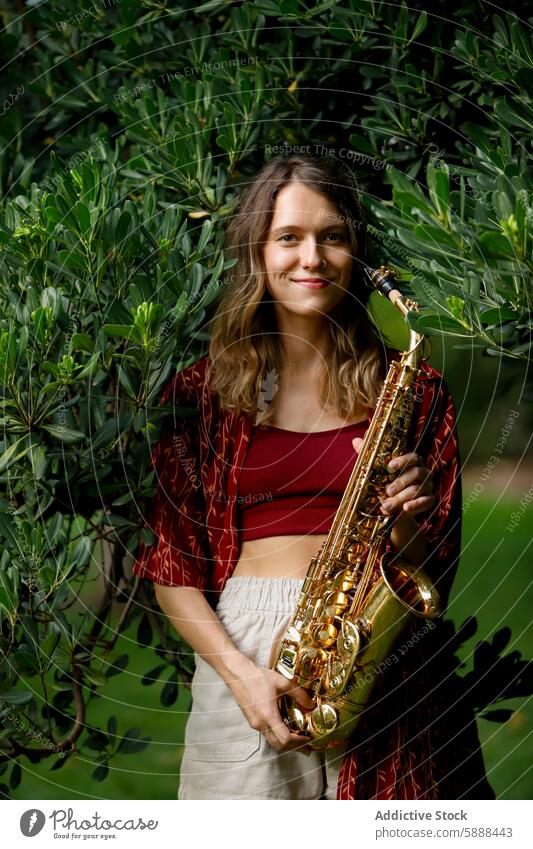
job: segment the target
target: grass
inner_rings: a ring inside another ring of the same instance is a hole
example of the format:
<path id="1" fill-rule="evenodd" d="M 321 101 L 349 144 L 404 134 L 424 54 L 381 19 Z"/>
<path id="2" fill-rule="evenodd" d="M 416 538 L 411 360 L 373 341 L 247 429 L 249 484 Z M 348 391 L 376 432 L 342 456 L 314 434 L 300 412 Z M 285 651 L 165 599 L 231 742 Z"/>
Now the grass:
<path id="1" fill-rule="evenodd" d="M 153 742 L 139 754 L 117 756 L 111 763 L 109 777 L 99 784 L 90 777 L 95 765 L 80 755 L 73 756 L 61 770 L 51 771 L 52 759 L 33 766 L 24 759 L 22 784 L 11 794 L 18 799 L 175 799 L 184 728 L 190 701 L 188 690 L 182 686 L 177 704 L 170 708 L 162 707 L 159 698 L 164 680 L 147 687 L 141 685 L 141 678 L 156 662 L 151 648 L 139 648 L 132 633 L 121 636 L 116 653 L 126 652 L 131 656 L 127 670 L 110 680 L 89 709 L 87 723 L 105 730 L 108 716 L 113 713 L 117 716 L 119 734 L 134 726 L 141 726 L 143 736 L 150 736 Z M 512 628 L 512 638 L 505 652 L 519 649 L 527 659 L 533 655 L 533 627 L 530 614 L 533 598 L 528 549 L 530 542 L 527 512 L 512 533 L 505 530 L 511 514 L 518 506 L 519 498 L 503 502 L 480 498 L 469 506 L 464 519 L 463 554 L 447 616 L 459 625 L 467 616 L 476 615 L 478 623 L 477 634 L 463 647 L 462 658 L 468 671 L 472 652 L 478 640 L 487 639 L 504 626 Z M 505 724 L 479 719 L 478 724 L 487 770 L 498 798 L 531 799 L 533 788 L 533 698 L 503 703 L 498 706 L 517 708 L 515 714 Z"/>
<path id="2" fill-rule="evenodd" d="M 472 651 L 479 640 L 492 638 L 497 631 L 506 626 L 511 629 L 511 637 L 504 654 L 519 650 L 525 660 L 533 658 L 533 625 L 531 614 L 533 603 L 533 583 L 531 575 L 531 535 L 527 511 L 514 531 L 506 530 L 512 514 L 519 507 L 519 499 L 496 502 L 480 498 L 464 515 L 463 554 L 447 614 L 458 626 L 468 615 L 475 615 L 478 623 L 477 633 L 464 647 L 461 655 L 467 671 L 471 666 Z M 498 703 L 498 707 L 513 708 L 516 713 L 505 723 L 496 723 L 479 718 L 478 726 L 488 775 L 498 798 L 513 799 L 527 799 L 533 796 L 533 680 L 530 697 Z"/>

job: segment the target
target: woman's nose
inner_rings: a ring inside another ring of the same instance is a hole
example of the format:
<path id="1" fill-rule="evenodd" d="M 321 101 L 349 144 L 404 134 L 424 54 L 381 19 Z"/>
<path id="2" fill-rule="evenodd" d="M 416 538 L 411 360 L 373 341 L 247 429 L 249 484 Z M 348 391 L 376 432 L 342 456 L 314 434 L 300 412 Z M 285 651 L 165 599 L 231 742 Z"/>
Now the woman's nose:
<path id="1" fill-rule="evenodd" d="M 315 268 L 313 267 L 319 268 L 323 263 L 322 257 L 317 243 L 314 239 L 312 240 L 302 242 L 301 263 L 304 268 L 308 267 Z"/>

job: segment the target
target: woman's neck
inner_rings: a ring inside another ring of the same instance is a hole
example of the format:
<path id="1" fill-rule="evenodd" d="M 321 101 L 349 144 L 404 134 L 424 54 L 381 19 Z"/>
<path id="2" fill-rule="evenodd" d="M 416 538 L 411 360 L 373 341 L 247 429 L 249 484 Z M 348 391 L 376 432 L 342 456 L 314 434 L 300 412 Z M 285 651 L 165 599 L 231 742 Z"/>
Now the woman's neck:
<path id="1" fill-rule="evenodd" d="M 291 315 L 290 318 L 278 316 L 278 336 L 285 370 L 291 374 L 306 373 L 322 368 L 330 350 L 331 342 L 327 324 L 308 317 Z"/>

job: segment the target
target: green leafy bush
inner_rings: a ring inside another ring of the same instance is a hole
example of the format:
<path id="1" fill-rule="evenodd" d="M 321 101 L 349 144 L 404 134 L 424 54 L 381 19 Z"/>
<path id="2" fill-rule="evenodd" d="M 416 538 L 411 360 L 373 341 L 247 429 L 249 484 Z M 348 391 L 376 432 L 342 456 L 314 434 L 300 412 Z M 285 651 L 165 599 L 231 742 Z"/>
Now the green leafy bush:
<path id="1" fill-rule="evenodd" d="M 21 756 L 33 762 L 54 756 L 57 769 L 77 750 L 95 763 L 93 779 L 103 780 L 116 753 L 139 752 L 148 742 L 138 727 L 123 731 L 112 714 L 104 730 L 90 727 L 86 710 L 110 677 L 126 670 L 129 656 L 116 647 L 121 632 L 132 626 L 141 645 L 155 645 L 159 665 L 146 673 L 146 683 L 160 680 L 162 705 L 171 706 L 190 671 L 180 641 L 150 613 L 151 601 L 127 570 L 140 541 L 151 542 L 143 513 L 156 488 L 149 453 L 171 411 L 158 405 L 162 387 L 174 372 L 201 357 L 209 340 L 209 319 L 232 265 L 223 254 L 223 228 L 242 181 L 278 150 L 334 153 L 358 170 L 371 223 L 374 256 L 397 264 L 424 309 L 418 324 L 426 332 L 466 337 L 462 343 L 528 363 L 530 347 L 531 187 L 530 153 L 532 41 L 510 5 L 506 19 L 474 2 L 463 4 L 454 22 L 419 3 L 323 2 L 313 6 L 298 0 L 158 4 L 147 0 L 126 0 L 74 9 L 67 0 L 29 5 L 23 16 L 15 3 L 3 3 L 0 48 L 11 70 L 2 83 L 0 247 L 0 364 L 2 417 L 0 527 L 1 763 L 15 762 L 3 795 L 19 785 Z"/>

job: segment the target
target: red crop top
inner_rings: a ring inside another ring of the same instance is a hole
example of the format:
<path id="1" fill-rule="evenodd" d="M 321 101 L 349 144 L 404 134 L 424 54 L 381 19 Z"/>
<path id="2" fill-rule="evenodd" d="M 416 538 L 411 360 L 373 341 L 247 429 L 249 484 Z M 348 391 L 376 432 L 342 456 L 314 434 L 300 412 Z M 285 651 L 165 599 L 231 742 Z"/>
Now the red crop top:
<path id="1" fill-rule="evenodd" d="M 355 436 L 363 437 L 369 422 L 365 420 L 341 428 L 312 433 L 292 431 L 269 426 L 253 427 L 245 461 L 239 477 L 237 502 L 240 542 L 278 535 L 325 533 L 329 530 L 357 457 L 352 441 Z"/>

